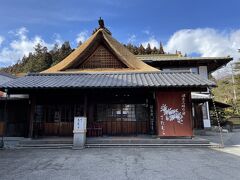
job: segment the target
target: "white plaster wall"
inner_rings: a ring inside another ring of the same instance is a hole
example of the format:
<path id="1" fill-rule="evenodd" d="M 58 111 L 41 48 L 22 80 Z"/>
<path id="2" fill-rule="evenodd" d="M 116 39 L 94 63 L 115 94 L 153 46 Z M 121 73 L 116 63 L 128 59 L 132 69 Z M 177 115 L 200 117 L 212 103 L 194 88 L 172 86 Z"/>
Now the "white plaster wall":
<path id="1" fill-rule="evenodd" d="M 199 75 L 207 79 L 208 79 L 208 73 L 207 66 L 199 66 Z"/>
<path id="2" fill-rule="evenodd" d="M 203 104 L 203 108 L 206 109 L 205 116 L 203 117 L 204 127 L 205 128 L 209 128 L 211 127 L 210 120 L 209 104 L 210 103 L 206 102 Z M 199 66 L 199 75 L 203 77 L 204 78 L 208 79 L 208 71 L 207 66 Z M 205 92 L 203 93 L 209 92 L 209 90 L 208 90 Z M 204 111 L 203 112 L 204 114 Z"/>

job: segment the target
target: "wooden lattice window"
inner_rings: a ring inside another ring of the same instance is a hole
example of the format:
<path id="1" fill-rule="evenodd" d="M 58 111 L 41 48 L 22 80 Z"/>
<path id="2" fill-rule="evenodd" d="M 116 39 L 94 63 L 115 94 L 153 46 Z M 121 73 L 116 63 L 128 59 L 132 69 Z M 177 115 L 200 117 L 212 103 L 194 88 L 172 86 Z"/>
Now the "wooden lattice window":
<path id="1" fill-rule="evenodd" d="M 108 50 L 103 46 L 101 44 L 90 57 L 80 65 L 80 69 L 85 69 L 102 68 L 127 68 L 125 64 L 124 64 L 120 61 Z"/>

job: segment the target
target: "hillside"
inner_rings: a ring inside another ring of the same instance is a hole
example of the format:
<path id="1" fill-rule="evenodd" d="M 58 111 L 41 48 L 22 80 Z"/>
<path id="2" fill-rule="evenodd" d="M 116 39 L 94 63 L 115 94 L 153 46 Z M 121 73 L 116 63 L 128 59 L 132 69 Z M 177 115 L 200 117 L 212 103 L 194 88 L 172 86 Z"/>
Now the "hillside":
<path id="1" fill-rule="evenodd" d="M 217 87 L 213 89 L 213 92 L 215 96 L 215 99 L 222 102 L 229 104 L 233 106 L 233 113 L 237 113 L 238 110 L 239 112 L 240 106 L 240 97 L 239 99 L 240 91 L 240 77 L 239 75 L 235 75 L 235 84 L 233 84 L 232 77 L 229 77 L 229 76 L 222 79 L 216 80 L 217 86 Z M 234 90 L 235 88 L 236 96 L 236 101 L 234 101 Z"/>

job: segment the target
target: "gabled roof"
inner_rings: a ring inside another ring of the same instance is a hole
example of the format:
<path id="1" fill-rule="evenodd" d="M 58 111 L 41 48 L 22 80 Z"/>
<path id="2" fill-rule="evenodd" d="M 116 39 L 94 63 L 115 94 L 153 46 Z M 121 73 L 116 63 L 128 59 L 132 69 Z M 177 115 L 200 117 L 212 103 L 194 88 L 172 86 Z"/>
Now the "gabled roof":
<path id="1" fill-rule="evenodd" d="M 75 50 L 72 53 L 59 63 L 52 67 L 42 72 L 43 73 L 69 72 L 73 73 L 74 72 L 94 72 L 98 71 L 119 72 L 123 71 L 128 72 L 148 72 L 159 71 L 159 70 L 155 68 L 148 65 L 140 60 L 127 49 L 123 45 L 113 38 L 105 28 L 99 28 L 91 37 Z M 127 67 L 128 68 L 121 68 L 117 69 L 111 68 L 110 70 L 109 68 L 103 69 L 98 68 L 92 69 L 79 69 L 73 68 L 84 62 L 101 44 L 104 44 L 113 55 Z"/>
<path id="2" fill-rule="evenodd" d="M 225 65 L 229 62 L 233 60 L 233 58 L 231 57 L 186 57 L 173 54 L 163 54 L 157 55 L 152 54 L 148 55 L 136 55 L 136 57 L 146 63 L 155 67 L 159 67 L 164 68 L 173 66 L 177 67 L 190 66 L 208 66 L 208 71 L 211 72 L 212 72 L 220 68 Z"/>
<path id="3" fill-rule="evenodd" d="M 6 83 L 0 86 L 0 89 L 20 89 L 24 90 L 35 89 L 70 89 L 81 88 L 79 89 L 88 88 L 184 88 L 184 87 L 200 89 L 201 88 L 205 88 L 211 86 L 215 86 L 215 83 L 209 80 L 203 78 L 199 75 L 188 72 L 149 72 L 136 73 L 131 72 L 119 73 L 59 73 L 38 73 L 30 74 L 24 77 L 22 77 L 8 83 Z"/>

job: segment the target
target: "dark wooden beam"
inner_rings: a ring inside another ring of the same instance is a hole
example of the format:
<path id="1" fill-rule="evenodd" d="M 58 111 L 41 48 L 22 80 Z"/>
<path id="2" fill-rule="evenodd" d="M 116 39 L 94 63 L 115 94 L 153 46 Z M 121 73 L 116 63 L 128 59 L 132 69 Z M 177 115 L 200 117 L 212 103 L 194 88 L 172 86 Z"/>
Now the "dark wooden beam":
<path id="1" fill-rule="evenodd" d="M 35 109 L 36 103 L 36 99 L 35 95 L 31 94 L 30 97 L 30 117 L 29 126 L 29 130 L 28 137 L 32 138 L 33 136 L 33 124 L 35 116 Z"/>
<path id="2" fill-rule="evenodd" d="M 87 117 L 88 105 L 88 101 L 87 103 L 88 99 L 87 94 L 85 94 L 84 97 L 84 117 Z"/>

